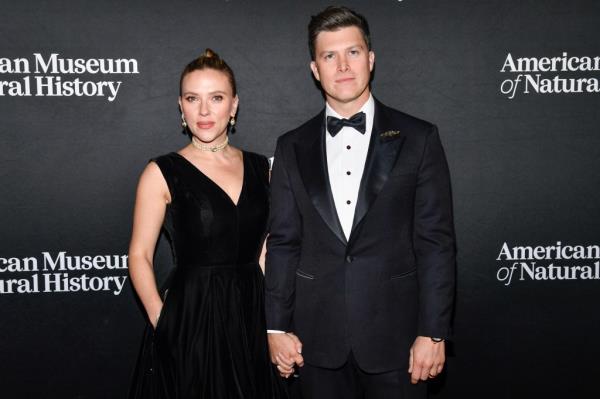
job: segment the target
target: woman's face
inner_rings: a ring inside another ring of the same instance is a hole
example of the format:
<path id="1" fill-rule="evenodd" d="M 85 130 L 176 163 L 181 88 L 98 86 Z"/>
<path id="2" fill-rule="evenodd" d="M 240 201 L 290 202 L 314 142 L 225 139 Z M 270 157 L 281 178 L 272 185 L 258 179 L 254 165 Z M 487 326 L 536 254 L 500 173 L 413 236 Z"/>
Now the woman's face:
<path id="1" fill-rule="evenodd" d="M 226 74 L 220 71 L 212 69 L 204 69 L 190 72 L 183 78 L 179 103 L 182 113 L 190 131 L 196 138 L 205 143 L 220 143 L 224 138 L 230 118 L 235 116 L 238 104 L 238 97 L 233 95 L 233 91 Z"/>

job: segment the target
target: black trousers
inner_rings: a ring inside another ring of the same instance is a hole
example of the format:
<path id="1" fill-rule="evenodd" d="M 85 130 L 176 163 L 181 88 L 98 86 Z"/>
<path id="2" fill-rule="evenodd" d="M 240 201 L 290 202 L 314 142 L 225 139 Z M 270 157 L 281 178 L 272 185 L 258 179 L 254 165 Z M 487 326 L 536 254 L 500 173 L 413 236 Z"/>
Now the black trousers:
<path id="1" fill-rule="evenodd" d="M 306 363 L 299 371 L 300 376 L 294 384 L 299 386 L 303 399 L 425 399 L 427 395 L 427 386 L 423 381 L 415 385 L 411 384 L 408 367 L 383 373 L 367 373 L 360 369 L 351 352 L 347 361 L 342 367 L 335 369 L 329 369 L 317 367 Z"/>

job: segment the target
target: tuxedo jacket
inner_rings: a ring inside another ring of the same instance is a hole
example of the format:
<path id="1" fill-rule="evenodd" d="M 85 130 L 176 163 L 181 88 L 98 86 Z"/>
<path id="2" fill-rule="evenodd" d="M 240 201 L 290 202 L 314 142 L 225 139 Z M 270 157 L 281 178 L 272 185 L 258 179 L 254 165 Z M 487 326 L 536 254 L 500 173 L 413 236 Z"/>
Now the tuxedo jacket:
<path id="1" fill-rule="evenodd" d="M 360 368 L 367 372 L 381 372 L 408 367 L 409 350 L 417 335 L 446 338 L 449 334 L 455 290 L 455 245 L 449 172 L 436 126 L 385 106 L 376 100 L 373 127 L 350 236 L 346 239 L 337 215 L 329 183 L 325 143 L 326 126 L 324 110 L 306 123 L 280 137 L 277 142 L 271 180 L 271 209 L 267 247 L 265 291 L 267 328 L 295 332 L 303 344 L 303 355 L 306 362 L 319 367 L 336 368 L 344 365 L 351 350 Z"/>

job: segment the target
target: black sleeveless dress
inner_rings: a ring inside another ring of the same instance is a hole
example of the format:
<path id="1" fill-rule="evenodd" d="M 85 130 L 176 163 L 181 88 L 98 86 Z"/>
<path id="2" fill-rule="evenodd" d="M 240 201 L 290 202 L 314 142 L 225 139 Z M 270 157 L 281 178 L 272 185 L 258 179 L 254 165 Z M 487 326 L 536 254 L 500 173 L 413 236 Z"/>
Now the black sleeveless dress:
<path id="1" fill-rule="evenodd" d="M 257 262 L 265 235 L 269 209 L 268 162 L 265 157 L 249 152 L 243 152 L 244 173 L 242 190 L 237 206 L 221 188 L 181 155 L 172 153 L 154 159 L 167 182 L 172 200 L 167 209 L 163 227 L 170 241 L 176 266 L 169 280 L 160 317 L 155 330 L 148 326 L 130 392 L 130 398 L 193 399 L 257 399 L 285 397 L 282 381 L 269 360 L 264 311 L 263 274 Z"/>

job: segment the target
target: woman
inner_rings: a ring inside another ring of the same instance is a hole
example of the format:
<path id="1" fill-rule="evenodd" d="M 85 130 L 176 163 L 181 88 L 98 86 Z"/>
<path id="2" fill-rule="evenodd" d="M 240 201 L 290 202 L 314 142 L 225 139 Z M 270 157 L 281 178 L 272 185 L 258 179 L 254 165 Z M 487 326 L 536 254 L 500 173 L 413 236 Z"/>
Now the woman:
<path id="1" fill-rule="evenodd" d="M 132 283 L 142 302 L 152 327 L 146 335 L 130 394 L 131 398 L 261 398 L 278 398 L 282 396 L 279 377 L 275 374 L 268 357 L 263 302 L 263 277 L 258 261 L 265 235 L 268 210 L 268 163 L 266 157 L 236 149 L 228 144 L 228 126 L 233 125 L 239 101 L 232 69 L 215 53 L 208 48 L 200 57 L 187 65 L 181 75 L 179 104 L 182 114 L 182 125 L 191 139 L 191 143 L 178 152 L 161 156 L 150 162 L 140 177 L 135 205 L 133 229 L 129 253 L 129 266 Z M 169 280 L 169 286 L 162 298 L 157 289 L 152 262 L 155 245 L 162 227 L 171 243 L 176 266 Z"/>

